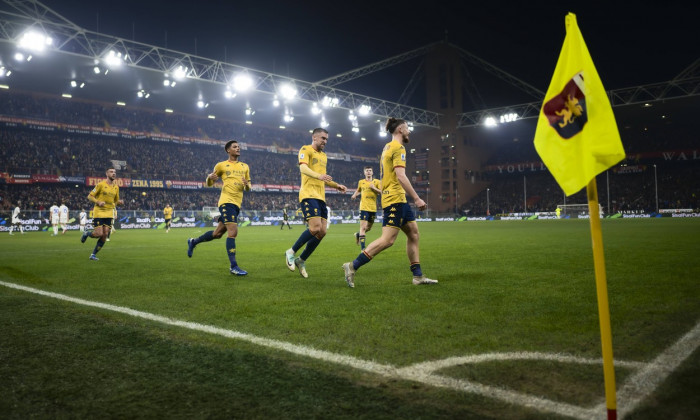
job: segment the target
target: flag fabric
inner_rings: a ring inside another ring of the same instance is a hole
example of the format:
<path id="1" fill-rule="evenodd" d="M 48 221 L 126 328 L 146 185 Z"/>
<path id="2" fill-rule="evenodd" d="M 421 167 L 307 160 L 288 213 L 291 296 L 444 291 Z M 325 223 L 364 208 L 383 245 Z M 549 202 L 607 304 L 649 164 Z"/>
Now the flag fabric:
<path id="1" fill-rule="evenodd" d="M 625 154 L 611 105 L 578 26 L 576 17 L 572 12 L 565 17 L 566 37 L 539 116 L 534 142 L 537 152 L 566 195 L 571 195 L 579 191 L 589 183 L 595 176 L 613 166 L 625 158 Z"/>

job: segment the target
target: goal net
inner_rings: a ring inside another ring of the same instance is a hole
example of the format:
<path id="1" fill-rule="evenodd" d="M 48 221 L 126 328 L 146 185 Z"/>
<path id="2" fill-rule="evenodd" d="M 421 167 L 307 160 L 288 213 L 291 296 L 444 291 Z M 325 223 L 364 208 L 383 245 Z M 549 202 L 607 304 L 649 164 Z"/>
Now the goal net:
<path id="1" fill-rule="evenodd" d="M 213 219 L 217 218 L 220 216 L 219 207 L 214 207 L 206 206 L 202 208 L 202 215 L 205 217 L 209 217 Z"/>
<path id="2" fill-rule="evenodd" d="M 589 213 L 589 208 L 588 204 L 561 204 L 557 206 L 561 211 L 560 217 L 570 217 L 587 216 Z M 602 206 L 598 203 L 599 211 L 599 215 L 603 217 L 603 211 Z"/>

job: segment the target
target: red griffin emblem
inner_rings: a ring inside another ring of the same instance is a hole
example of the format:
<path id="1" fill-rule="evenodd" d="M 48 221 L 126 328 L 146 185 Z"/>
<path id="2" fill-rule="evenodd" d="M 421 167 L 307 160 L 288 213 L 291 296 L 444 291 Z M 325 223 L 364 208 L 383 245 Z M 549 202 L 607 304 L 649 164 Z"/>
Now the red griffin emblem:
<path id="1" fill-rule="evenodd" d="M 583 77 L 581 73 L 578 73 L 566 84 L 560 93 L 548 101 L 543 107 L 543 111 L 549 122 L 550 126 L 556 130 L 560 137 L 564 139 L 569 139 L 582 131 L 588 119 L 587 115 L 586 98 L 584 92 L 580 89 L 583 84 Z"/>

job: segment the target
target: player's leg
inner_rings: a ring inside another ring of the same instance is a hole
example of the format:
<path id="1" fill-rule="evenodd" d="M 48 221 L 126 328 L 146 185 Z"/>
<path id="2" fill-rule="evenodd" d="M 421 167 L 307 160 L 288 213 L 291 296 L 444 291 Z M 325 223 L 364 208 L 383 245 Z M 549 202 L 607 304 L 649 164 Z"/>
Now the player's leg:
<path id="1" fill-rule="evenodd" d="M 97 238 L 97 242 L 90 257 L 91 260 L 98 260 L 96 255 L 102 248 L 105 245 L 109 231 L 110 222 L 107 221 L 110 219 L 95 219 L 96 226 L 91 236 Z"/>
<path id="2" fill-rule="evenodd" d="M 351 262 L 343 264 L 343 268 L 345 272 L 345 280 L 349 287 L 353 288 L 355 271 L 369 262 L 379 253 L 393 245 L 398 235 L 399 231 L 398 227 L 386 226 L 382 230 L 382 235 L 377 239 L 372 242 Z"/>
<path id="3" fill-rule="evenodd" d="M 410 269 L 413 275 L 413 285 L 426 284 L 434 284 L 439 282 L 436 280 L 430 279 L 425 277 L 422 271 L 420 264 L 419 239 L 420 235 L 416 221 L 412 221 L 407 223 L 402 227 L 402 231 L 407 235 L 407 243 L 406 248 L 407 254 L 410 264 Z"/>
<path id="4" fill-rule="evenodd" d="M 218 220 L 218 224 L 216 228 L 212 231 L 208 231 L 201 235 L 197 238 L 189 238 L 187 242 L 188 244 L 188 250 L 187 254 L 191 259 L 194 249 L 199 243 L 206 242 L 216 239 L 220 239 L 227 230 L 225 225 L 221 216 L 220 216 Z"/>
<path id="5" fill-rule="evenodd" d="M 358 237 L 358 241 L 361 248 L 363 251 L 366 247 L 366 235 L 368 222 L 364 219 L 360 221 L 360 229 Z"/>
<path id="6" fill-rule="evenodd" d="M 52 222 L 53 237 L 58 235 L 58 222 Z"/>
<path id="7" fill-rule="evenodd" d="M 226 242 L 226 249 L 227 253 L 230 263 L 230 273 L 239 276 L 243 276 L 248 274 L 246 271 L 239 267 L 236 258 L 236 245 L 235 238 L 237 237 L 238 229 L 238 224 L 234 222 L 230 222 L 226 224 L 227 235 Z"/>

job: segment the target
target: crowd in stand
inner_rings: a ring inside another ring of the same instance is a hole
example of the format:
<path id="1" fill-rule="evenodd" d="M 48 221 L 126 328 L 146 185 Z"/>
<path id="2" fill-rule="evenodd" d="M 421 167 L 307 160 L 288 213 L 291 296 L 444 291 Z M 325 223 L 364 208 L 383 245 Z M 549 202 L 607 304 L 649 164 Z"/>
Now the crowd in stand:
<path id="1" fill-rule="evenodd" d="M 8 124 L 0 133 L 0 172 L 101 177 L 114 160 L 126 162 L 118 172 L 121 178 L 142 179 L 203 181 L 216 163 L 227 158 L 221 145 L 189 144 L 156 141 L 150 138 L 127 138 L 34 129 L 18 124 Z M 250 166 L 253 184 L 299 186 L 300 179 L 295 149 L 310 142 L 310 134 L 284 130 L 253 127 L 229 121 L 212 120 L 105 105 L 0 92 L 0 115 L 100 127 L 116 127 L 145 132 L 158 132 L 181 136 L 222 139 L 234 138 L 249 144 L 290 148 L 285 154 L 249 149 L 242 151 L 241 160 Z M 660 158 L 660 152 L 686 150 L 697 146 L 691 135 L 675 126 L 651 124 L 638 132 L 627 129 L 621 131 L 629 165 L 637 167 L 631 171 L 611 171 L 598 181 L 600 202 L 612 211 L 655 210 L 658 201 L 658 208 L 700 208 L 698 197 L 700 182 L 698 159 L 668 161 Z M 522 212 L 551 211 L 565 200 L 559 187 L 548 171 L 505 173 L 482 171 L 477 178 L 489 187 L 455 210 L 459 213 L 474 215 Z M 64 200 L 72 209 L 87 206 L 86 198 L 89 188 L 83 185 L 47 184 L 25 186 L 0 184 L 0 209 L 5 209 L 20 199 L 26 209 L 43 209 Z M 124 188 L 125 209 L 160 210 L 169 202 L 177 209 L 198 210 L 205 206 L 215 206 L 218 199 L 217 189 L 180 190 Z M 355 209 L 358 203 L 348 200 L 363 172 L 364 162 L 328 159 L 328 172 L 335 180 L 348 186 L 350 192 L 347 196 L 332 194 L 327 196 L 329 206 L 338 209 Z M 485 166 L 540 161 L 531 141 L 518 140 L 491 145 L 493 151 Z M 245 195 L 243 207 L 252 210 L 272 210 L 297 204 L 297 193 L 252 192 Z M 358 142 L 334 138 L 325 149 L 330 153 L 354 153 L 374 160 L 375 175 L 379 173 L 377 148 Z M 587 202 L 584 191 L 566 198 L 567 203 L 578 204 Z"/>

